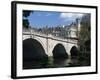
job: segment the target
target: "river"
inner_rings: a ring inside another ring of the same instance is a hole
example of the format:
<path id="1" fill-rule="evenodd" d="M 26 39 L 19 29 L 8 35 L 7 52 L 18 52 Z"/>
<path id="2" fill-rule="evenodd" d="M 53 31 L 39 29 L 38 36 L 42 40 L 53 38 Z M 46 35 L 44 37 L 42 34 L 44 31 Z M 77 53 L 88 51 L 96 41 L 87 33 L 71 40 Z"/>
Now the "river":
<path id="1" fill-rule="evenodd" d="M 85 66 L 90 66 L 90 62 L 86 60 L 79 60 L 76 58 L 73 59 L 63 58 L 54 59 L 53 57 L 49 57 L 48 60 L 33 60 L 25 61 L 23 65 L 23 69 L 35 69 L 48 68 L 55 68 L 68 67 L 72 67 Z"/>

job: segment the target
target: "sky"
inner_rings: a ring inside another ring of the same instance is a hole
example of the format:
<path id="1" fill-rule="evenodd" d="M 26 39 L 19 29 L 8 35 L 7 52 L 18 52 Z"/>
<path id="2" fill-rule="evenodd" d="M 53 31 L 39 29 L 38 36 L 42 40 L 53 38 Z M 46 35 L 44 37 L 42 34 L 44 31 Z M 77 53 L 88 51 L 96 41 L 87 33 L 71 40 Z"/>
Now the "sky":
<path id="1" fill-rule="evenodd" d="M 72 23 L 73 22 L 75 22 L 76 18 L 80 18 L 85 14 L 79 13 L 73 13 L 65 12 L 67 13 L 59 12 L 52 12 L 48 11 L 50 12 L 44 11 L 34 11 L 33 14 L 32 12 L 28 18 L 29 22 L 31 27 L 42 28 L 47 26 L 50 27 L 57 27 L 59 25 L 63 26 L 64 25 L 68 25 Z"/>

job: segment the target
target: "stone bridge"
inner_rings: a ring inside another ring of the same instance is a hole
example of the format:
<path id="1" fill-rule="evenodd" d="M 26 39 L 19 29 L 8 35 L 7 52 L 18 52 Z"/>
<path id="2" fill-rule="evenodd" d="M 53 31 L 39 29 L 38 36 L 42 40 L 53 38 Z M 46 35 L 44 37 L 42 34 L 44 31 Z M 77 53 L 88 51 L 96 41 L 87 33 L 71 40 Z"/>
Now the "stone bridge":
<path id="1" fill-rule="evenodd" d="M 37 32 L 33 30 L 23 30 L 23 46 L 24 44 L 23 48 L 26 44 L 28 46 L 23 49 L 25 50 L 29 48 L 29 52 L 28 53 L 32 50 L 31 49 L 33 50 L 33 48 L 35 52 L 43 54 L 41 53 L 44 53 L 48 56 L 55 56 L 55 53 L 57 56 L 57 53 L 63 53 L 61 54 L 66 53 L 70 58 L 71 54 L 71 50 L 75 48 L 78 48 L 77 42 L 78 40 L 74 38 L 63 38 L 54 36 L 50 34 L 47 35 L 40 32 Z M 30 55 L 27 54 L 26 56 L 28 57 Z M 29 46 L 29 45 L 31 45 L 30 49 Z M 25 52 L 27 52 L 26 50 Z M 31 55 L 32 57 L 32 54 Z"/>

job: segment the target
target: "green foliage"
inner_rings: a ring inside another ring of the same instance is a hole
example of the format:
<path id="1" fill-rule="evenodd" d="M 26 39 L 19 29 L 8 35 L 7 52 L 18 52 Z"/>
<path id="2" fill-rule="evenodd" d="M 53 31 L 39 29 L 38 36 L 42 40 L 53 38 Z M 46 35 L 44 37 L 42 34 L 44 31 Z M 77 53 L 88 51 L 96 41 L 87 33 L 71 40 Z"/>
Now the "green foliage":
<path id="1" fill-rule="evenodd" d="M 30 16 L 30 14 L 34 11 L 24 10 L 23 11 L 23 27 L 25 28 L 29 28 L 29 21 L 28 18 L 27 20 L 28 16 Z"/>
<path id="2" fill-rule="evenodd" d="M 79 34 L 79 44 L 81 49 L 84 48 L 88 51 L 90 51 L 90 47 L 91 39 L 91 32 L 90 19 L 90 17 L 91 19 L 90 14 L 86 14 L 82 17 L 81 22 L 81 28 Z"/>
<path id="3" fill-rule="evenodd" d="M 24 28 L 29 28 L 29 23 L 28 19 L 23 19 L 23 24 Z"/>
<path id="4" fill-rule="evenodd" d="M 23 17 L 28 17 L 31 13 L 33 11 L 25 10 L 23 12 Z"/>
<path id="5" fill-rule="evenodd" d="M 78 56 L 78 63 L 81 65 L 85 65 L 83 64 L 88 65 L 92 64 L 90 63 L 91 61 L 91 54 L 89 52 L 85 53 L 81 53 L 81 51 Z"/>

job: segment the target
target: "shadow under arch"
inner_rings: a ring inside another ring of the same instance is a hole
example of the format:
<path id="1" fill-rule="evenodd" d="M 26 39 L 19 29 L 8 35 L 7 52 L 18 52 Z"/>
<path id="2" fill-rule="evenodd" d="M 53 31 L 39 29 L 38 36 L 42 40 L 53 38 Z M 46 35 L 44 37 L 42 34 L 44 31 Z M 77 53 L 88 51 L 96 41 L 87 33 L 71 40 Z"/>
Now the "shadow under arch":
<path id="1" fill-rule="evenodd" d="M 38 68 L 38 65 L 36 65 L 35 65 L 34 61 L 36 61 L 36 64 L 38 63 L 38 61 L 48 60 L 48 56 L 47 56 L 43 47 L 40 42 L 34 39 L 31 38 L 27 38 L 29 39 L 23 40 L 23 67 L 24 69 L 29 68 Z M 42 64 L 40 65 L 39 66 L 43 65 Z M 40 64 L 40 63 L 39 62 L 39 64 Z"/>
<path id="2" fill-rule="evenodd" d="M 65 59 L 63 58 L 68 58 L 68 55 L 66 51 L 64 46 L 61 44 L 57 44 L 54 48 L 52 52 L 53 54 L 53 58 L 55 59 L 60 58 Z"/>
<path id="3" fill-rule="evenodd" d="M 79 52 L 77 47 L 75 46 L 73 46 L 70 51 L 71 55 L 71 58 L 77 58 L 78 56 L 78 52 Z"/>

